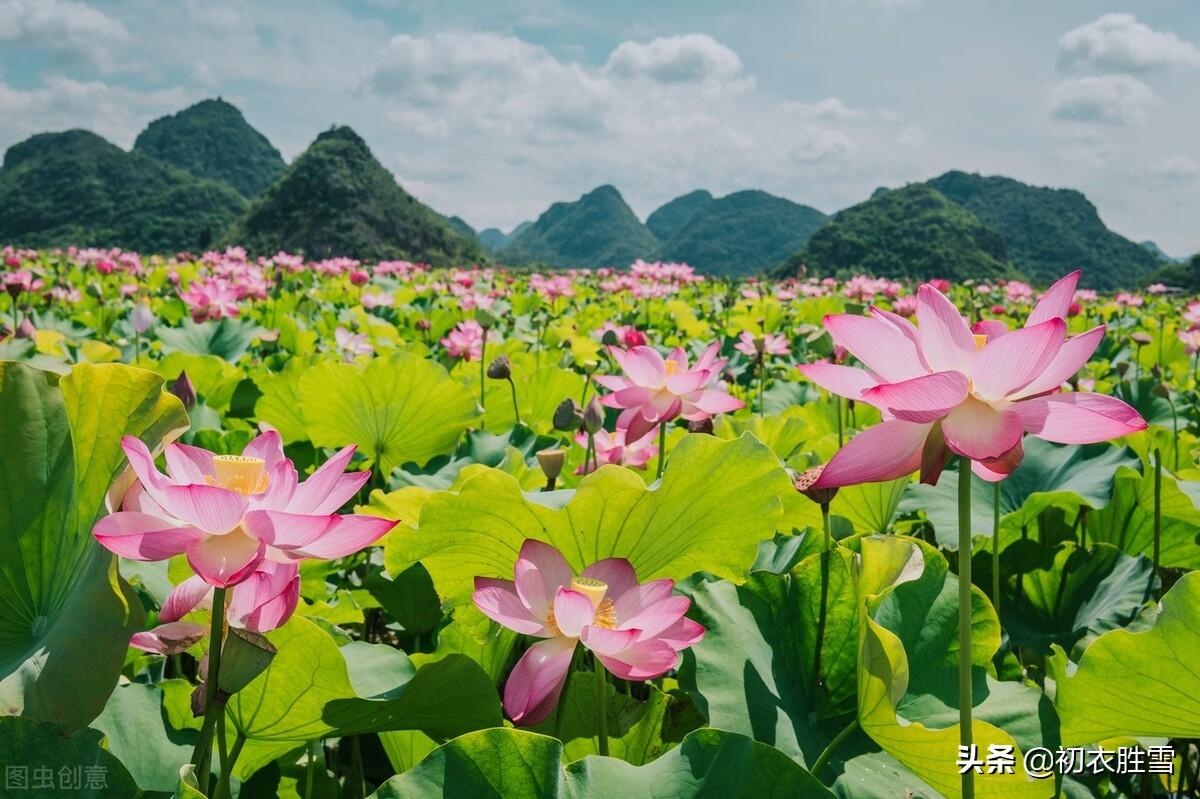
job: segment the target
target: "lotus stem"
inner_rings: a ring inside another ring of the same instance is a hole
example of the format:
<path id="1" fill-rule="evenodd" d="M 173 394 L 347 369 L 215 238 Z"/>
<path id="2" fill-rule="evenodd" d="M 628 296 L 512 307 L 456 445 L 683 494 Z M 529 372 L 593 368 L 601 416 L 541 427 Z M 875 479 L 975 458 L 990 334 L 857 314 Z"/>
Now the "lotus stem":
<path id="1" fill-rule="evenodd" d="M 594 661 L 596 696 L 596 721 L 598 740 L 598 754 L 602 756 L 609 756 L 607 725 L 607 689 L 606 670 L 598 657 L 594 656 Z"/>
<path id="2" fill-rule="evenodd" d="M 992 581 L 993 603 L 998 617 L 1000 608 L 1000 532 L 1001 482 L 994 483 L 993 507 L 992 573 Z"/>
<path id="3" fill-rule="evenodd" d="M 765 411 L 764 400 L 765 366 L 764 354 L 761 351 L 758 355 L 758 414 L 761 419 L 764 415 Z"/>
<path id="4" fill-rule="evenodd" d="M 351 752 L 351 776 L 354 793 L 351 795 L 357 799 L 363 799 L 366 795 L 366 787 L 363 760 L 359 735 L 353 735 L 350 740 Z"/>
<path id="5" fill-rule="evenodd" d="M 518 405 L 517 394 L 515 383 L 510 374 L 508 381 L 510 385 L 511 395 L 515 418 L 515 423 L 520 426 L 521 423 L 521 417 Z"/>
<path id="6" fill-rule="evenodd" d="M 201 793 L 207 795 L 211 769 L 210 764 L 213 735 L 219 713 L 223 713 L 223 703 L 218 701 L 218 688 L 224 624 L 226 588 L 214 588 L 207 675 L 205 681 L 205 695 L 206 699 L 204 721 L 190 762 L 196 767 L 198 785 Z"/>
<path id="7" fill-rule="evenodd" d="M 844 446 L 844 435 L 842 413 L 842 399 L 839 395 L 835 395 L 836 412 L 837 420 L 836 424 L 839 450 Z"/>
<path id="8" fill-rule="evenodd" d="M 973 741 L 972 718 L 971 627 L 972 610 L 971 575 L 971 461 L 960 457 L 958 483 L 958 516 L 959 538 L 958 544 L 959 618 L 959 660 L 958 664 L 960 739 L 961 746 L 969 748 Z M 961 790 L 964 799 L 974 799 L 974 771 L 967 768 L 962 775 Z"/>
<path id="9" fill-rule="evenodd" d="M 664 471 L 666 440 L 666 422 L 664 419 L 659 426 L 659 447 L 656 479 L 661 479 Z"/>
<path id="10" fill-rule="evenodd" d="M 830 742 L 814 762 L 810 772 L 813 776 L 818 778 L 821 771 L 827 764 L 833 754 L 836 750 L 858 727 L 858 722 L 856 717 L 850 721 Z"/>
<path id="11" fill-rule="evenodd" d="M 485 410 L 486 368 L 487 364 L 486 353 L 486 348 L 489 329 L 485 326 L 482 330 L 482 337 L 480 361 L 480 407 Z M 481 430 L 483 427 L 483 422 L 481 419 Z"/>
<path id="12" fill-rule="evenodd" d="M 315 750 L 319 746 L 319 742 L 315 740 L 308 743 L 308 755 L 306 765 L 305 790 L 304 799 L 311 799 L 312 795 L 315 771 Z"/>
<path id="13" fill-rule="evenodd" d="M 1161 510 L 1162 465 L 1161 450 L 1157 447 L 1154 451 L 1154 518 L 1153 531 L 1154 535 L 1153 544 L 1153 565 L 1156 573 L 1160 567 L 1161 522 L 1162 517 Z"/>
<path id="14" fill-rule="evenodd" d="M 829 503 L 824 502 L 820 504 L 822 514 L 824 534 L 824 547 L 820 555 L 821 569 L 821 588 L 819 612 L 814 651 L 811 698 L 812 704 L 811 714 L 814 722 L 816 718 L 819 690 L 820 690 L 823 640 L 827 621 L 827 613 L 830 561 L 832 542 Z"/>

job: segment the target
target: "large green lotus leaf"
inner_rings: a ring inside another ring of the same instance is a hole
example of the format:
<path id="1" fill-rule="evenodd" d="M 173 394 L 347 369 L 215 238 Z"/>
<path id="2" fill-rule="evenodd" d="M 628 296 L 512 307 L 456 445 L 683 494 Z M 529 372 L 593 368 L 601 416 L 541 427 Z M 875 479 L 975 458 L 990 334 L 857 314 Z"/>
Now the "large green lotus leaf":
<path id="1" fill-rule="evenodd" d="M 561 767 L 562 743 L 554 738 L 530 732 L 502 728 L 471 733 L 438 748 L 410 771 L 392 778 L 373 795 L 373 799 L 430 799 L 446 797 L 481 799 L 596 799 L 600 797 L 620 797 L 624 799 L 701 799 L 784 799 L 833 797 L 832 793 L 800 766 L 779 751 L 741 735 L 713 729 L 699 730 L 688 735 L 681 744 L 647 765 L 635 766 L 612 757 L 591 756 Z"/>
<path id="2" fill-rule="evenodd" d="M 299 381 L 299 395 L 307 433 L 315 446 L 334 447 L 357 443 L 359 451 L 386 474 L 409 460 L 423 464 L 435 456 L 450 453 L 467 426 L 477 419 L 476 398 L 437 363 L 406 352 L 373 359 L 364 367 L 352 364 L 326 362 L 311 368 Z"/>
<path id="3" fill-rule="evenodd" d="M 714 433 L 723 438 L 736 438 L 747 431 L 769 447 L 782 460 L 786 461 L 801 450 L 813 432 L 805 421 L 793 415 L 777 415 L 761 416 L 757 414 L 723 414 L 715 420 Z"/>
<path id="4" fill-rule="evenodd" d="M 76 728 L 84 726 L 100 712 L 117 681 L 131 634 L 141 628 L 144 614 L 133 590 L 117 578 L 113 557 L 92 539 L 92 525 L 105 511 L 105 495 L 126 463 L 119 439 L 125 434 L 140 436 L 151 448 L 187 429 L 187 419 L 179 400 L 162 392 L 162 379 L 149 371 L 118 365 L 80 365 L 63 378 L 18 364 L 0 363 L 0 577 L 0 710 Z"/>
<path id="5" fill-rule="evenodd" d="M 1130 468 L 1122 468 L 1117 471 L 1113 501 L 1097 513 L 1088 514 L 1088 541 L 1109 543 L 1128 553 L 1154 556 L 1154 478 L 1151 472 L 1142 475 Z M 1160 565 L 1190 569 L 1200 568 L 1200 511 L 1195 508 L 1190 497 L 1180 489 L 1178 483 L 1164 472 L 1161 483 Z"/>
<path id="6" fill-rule="evenodd" d="M 495 685 L 499 685 L 513 660 L 513 656 L 518 637 L 516 633 L 483 615 L 474 605 L 468 604 L 455 608 L 450 623 L 437 630 L 437 647 L 433 653 L 414 653 L 411 660 L 418 665 L 439 660 L 451 654 L 461 654 L 469 657 L 481 666 Z"/>
<path id="7" fill-rule="evenodd" d="M 171 792 L 177 786 L 180 768 L 189 761 L 198 735 L 194 729 L 177 730 L 170 725 L 164 707 L 164 692 L 158 685 L 130 683 L 116 688 L 100 716 L 90 726 L 104 733 L 108 750 L 122 762 L 143 791 Z"/>
<path id="8" fill-rule="evenodd" d="M 1120 467 L 1137 466 L 1137 457 L 1129 450 L 1105 444 L 1082 446 L 1058 446 L 1027 435 L 1024 443 L 1025 454 L 1020 466 L 1001 483 L 1001 548 L 1020 538 L 1021 526 L 1034 524 L 1039 514 L 1051 506 L 1073 511 L 1081 507 L 1101 508 L 1109 503 L 1113 495 L 1113 473 Z M 923 510 L 933 526 L 939 547 L 956 550 L 958 530 L 958 475 L 956 470 L 946 470 L 936 486 L 912 483 L 900 505 L 902 511 Z M 985 537 L 984 546 L 989 547 L 992 536 L 994 485 L 976 478 L 972 483 L 972 535 Z"/>
<path id="9" fill-rule="evenodd" d="M 300 403 L 299 386 L 301 378 L 313 365 L 301 358 L 292 358 L 281 372 L 263 371 L 252 376 L 261 394 L 255 405 L 255 416 L 271 424 L 280 434 L 285 444 L 306 440 L 308 436 Z"/>
<path id="10" fill-rule="evenodd" d="M 1056 683 L 1055 704 L 1062 723 L 1062 744 L 1071 746 L 1087 744 L 1119 736 L 1200 738 L 1200 676 L 1196 668 L 1196 653 L 1200 653 L 1200 573 L 1185 574 L 1161 599 L 1161 610 L 1153 627 L 1140 633 L 1116 629 L 1097 638 L 1084 652 L 1077 666 L 1071 662 L 1059 647 L 1048 664 Z"/>
<path id="11" fill-rule="evenodd" d="M 1151 560 L 1143 556 L 1132 557 L 1109 545 L 1098 544 L 1086 550 L 1066 541 L 1055 547 L 1042 547 L 1030 541 L 1021 571 L 1021 591 L 1015 591 L 1016 580 L 1004 581 L 1002 589 L 1001 618 L 1013 644 L 1049 655 L 1052 642 L 1070 651 L 1082 639 L 1123 627 L 1131 622 L 1151 598 L 1157 583 Z"/>
<path id="12" fill-rule="evenodd" d="M 815 654 L 824 572 L 821 554 L 804 559 L 788 574 L 754 572 L 740 587 L 724 580 L 699 583 L 691 592 L 695 609 L 689 614 L 708 629 L 703 641 L 685 652 L 679 680 L 713 727 L 741 733 L 773 746 L 804 763 L 812 763 L 854 713 L 857 654 L 857 597 L 852 553 L 839 547 L 828 557 L 827 614 L 821 650 L 820 681 L 814 680 Z"/>
<path id="13" fill-rule="evenodd" d="M 950 797 L 960 796 L 960 774 L 956 765 L 960 735 L 957 702 L 957 600 L 958 584 L 941 554 L 923 542 L 901 536 L 872 536 L 856 541 L 862 552 L 858 700 L 859 725 L 877 744 L 939 792 Z M 1050 797 L 1054 790 L 1053 782 L 1032 780 L 1022 769 L 1022 752 L 1032 746 L 1055 746 L 1053 725 L 1043 732 L 1041 719 L 1054 716 L 1040 692 L 1015 682 L 999 682 L 989 677 L 984 669 L 999 646 L 999 623 L 985 595 L 972 587 L 973 741 L 983 753 L 992 745 L 1012 746 L 1017 755 L 1014 775 L 975 775 L 976 797 Z"/>
<path id="14" fill-rule="evenodd" d="M 267 636 L 279 651 L 266 671 L 231 699 L 226 710 L 233 728 L 250 741 L 293 744 L 335 734 L 352 734 L 391 729 L 420 729 L 440 739 L 501 722 L 498 700 L 490 678 L 468 658 L 452 655 L 416 670 L 402 652 L 382 645 L 353 644 L 340 649 L 332 637 L 311 621 L 297 615 Z"/>
<path id="15" fill-rule="evenodd" d="M 907 476 L 896 480 L 876 483 L 864 483 L 840 488 L 830 507 L 831 513 L 847 519 L 858 533 L 887 532 L 901 502 L 911 478 Z"/>
<path id="16" fill-rule="evenodd" d="M 215 355 L 230 362 L 235 362 L 248 350 L 254 338 L 262 333 L 263 329 L 251 320 L 225 317 L 219 320 L 196 323 L 186 318 L 179 328 L 160 327 L 157 332 L 165 353 L 180 352 Z"/>
<path id="17" fill-rule="evenodd" d="M 482 430 L 470 431 L 452 454 L 439 456 L 422 465 L 408 463 L 392 474 L 390 482 L 391 487 L 420 487 L 432 490 L 450 489 L 464 477 L 466 469 L 473 466 L 495 467 L 512 474 L 520 480 L 528 477 L 533 486 L 545 485 L 545 478 L 536 463 L 536 452 L 559 445 L 558 439 L 536 434 L 523 424 L 508 429 L 504 434 L 496 435 Z M 530 483 L 522 480 L 523 486 Z"/>
<path id="18" fill-rule="evenodd" d="M 552 433 L 553 429 L 552 419 L 555 410 L 562 401 L 569 398 L 578 401 L 583 396 L 584 378 L 574 371 L 550 365 L 534 368 L 530 357 L 528 366 L 522 367 L 522 359 L 514 359 L 512 365 L 513 379 L 516 384 L 517 400 L 522 423 L 540 434 Z M 516 423 L 510 386 L 507 380 L 487 379 L 483 425 L 486 430 L 493 433 L 508 431 Z M 471 363 L 468 384 L 473 397 L 478 397 L 479 387 L 478 364 Z"/>
<path id="19" fill-rule="evenodd" d="M 512 578 L 512 568 L 524 539 L 535 538 L 557 547 L 577 573 L 592 562 L 609 557 L 628 558 L 642 581 L 663 577 L 681 579 L 700 569 L 728 579 L 741 576 L 754 560 L 759 541 L 771 537 L 782 509 L 781 497 L 794 491 L 778 460 L 769 449 L 749 435 L 730 442 L 704 435 L 687 435 L 674 449 L 659 487 L 648 489 L 641 477 L 622 467 L 604 466 L 582 480 L 577 491 L 558 507 L 550 507 L 549 494 L 523 494 L 513 477 L 491 469 L 466 478 L 459 491 L 433 494 L 422 508 L 419 530 L 399 527 L 388 541 L 387 567 L 392 573 L 419 559 L 428 569 L 443 600 L 454 607 L 468 602 L 475 576 Z"/>
<path id="20" fill-rule="evenodd" d="M 649 700 L 642 702 L 618 691 L 610 684 L 606 687 L 607 697 L 606 711 L 609 755 L 635 765 L 642 765 L 660 756 L 668 747 L 663 738 L 663 726 L 673 698 L 651 686 Z M 596 692 L 593 672 L 581 671 L 572 674 L 569 684 L 556 712 L 562 719 L 557 721 L 554 712 L 546 721 L 529 730 L 560 738 L 564 742 L 563 757 L 565 763 L 598 753 L 598 739 L 596 731 Z"/>
<path id="21" fill-rule="evenodd" d="M 842 799 L 895 799 L 900 796 L 909 799 L 935 799 L 938 795 L 931 787 L 886 752 L 876 751 L 851 757 L 843 762 L 841 773 L 832 785 L 833 792 Z"/>
<path id="22" fill-rule="evenodd" d="M 4 796 L 23 799 L 61 799 L 67 797 L 86 799 L 128 799 L 139 795 L 138 787 L 119 759 L 100 746 L 102 733 L 89 729 L 70 734 L 64 728 L 20 717 L 0 716 L 0 765 L 3 769 Z M 21 774 L 25 778 L 24 787 L 15 782 Z"/>

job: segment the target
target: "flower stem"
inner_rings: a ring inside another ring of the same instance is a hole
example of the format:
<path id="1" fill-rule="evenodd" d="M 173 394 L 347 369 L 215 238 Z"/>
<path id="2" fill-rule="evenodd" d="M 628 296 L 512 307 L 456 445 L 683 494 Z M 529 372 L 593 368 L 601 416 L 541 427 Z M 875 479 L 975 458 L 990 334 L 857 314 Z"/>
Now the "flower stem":
<path id="1" fill-rule="evenodd" d="M 598 740 L 598 754 L 602 756 L 609 756 L 607 725 L 607 689 L 606 670 L 598 657 L 594 657 L 595 680 L 596 690 L 596 720 Z"/>
<path id="2" fill-rule="evenodd" d="M 820 604 L 814 651 L 811 696 L 812 705 L 810 713 L 815 721 L 821 680 L 821 668 L 823 641 L 827 619 L 827 610 L 830 562 L 832 543 L 829 503 L 820 503 L 824 532 L 824 547 L 820 555 L 821 575 Z"/>
<path id="3" fill-rule="evenodd" d="M 973 739 L 972 720 L 971 626 L 972 610 L 971 577 L 971 461 L 960 457 L 958 483 L 958 513 L 959 539 L 958 543 L 959 619 L 959 661 L 958 665 L 959 691 L 960 745 L 970 748 Z M 968 769 L 962 775 L 961 790 L 963 799 L 974 799 L 974 770 Z"/>
<path id="4" fill-rule="evenodd" d="M 760 352 L 758 356 L 758 414 L 761 419 L 764 415 L 765 411 L 764 402 L 765 362 L 764 355 Z"/>
<path id="5" fill-rule="evenodd" d="M 819 775 L 821 771 L 827 764 L 835 750 L 851 735 L 858 726 L 858 722 L 856 718 L 851 720 L 844 729 L 840 731 L 821 753 L 813 764 L 810 773 L 819 779 Z"/>
<path id="6" fill-rule="evenodd" d="M 1000 528 L 1001 482 L 994 483 L 993 507 L 992 571 L 992 601 L 998 616 L 1000 607 Z"/>
<path id="7" fill-rule="evenodd" d="M 510 375 L 508 379 L 510 386 L 516 424 L 521 425 L 521 418 L 518 403 L 515 382 Z"/>
<path id="8" fill-rule="evenodd" d="M 1153 547 L 1153 563 L 1156 573 L 1160 563 L 1161 516 L 1162 457 L 1160 448 L 1155 448 L 1154 453 L 1154 521 L 1153 530 L 1154 534 Z"/>
<path id="9" fill-rule="evenodd" d="M 487 363 L 486 356 L 486 352 L 488 333 L 488 328 L 484 327 L 482 331 L 482 337 L 480 361 L 480 408 L 486 409 L 485 399 L 486 379 L 486 369 Z M 481 419 L 481 430 L 484 425 Z"/>
<path id="10" fill-rule="evenodd" d="M 196 767 L 198 785 L 202 793 L 207 795 L 211 769 L 210 766 L 212 741 L 218 715 L 224 711 L 224 703 L 218 700 L 218 688 L 224 624 L 226 588 L 214 588 L 208 659 L 208 667 L 205 682 L 206 699 L 204 721 L 190 762 Z"/>
<path id="11" fill-rule="evenodd" d="M 844 446 L 844 435 L 842 413 L 842 399 L 839 395 L 835 395 L 835 400 L 837 421 L 836 425 L 837 431 L 839 449 Z"/>
<path id="12" fill-rule="evenodd" d="M 661 479 L 664 469 L 666 441 L 666 421 L 660 422 L 659 437 L 659 448 L 656 479 Z"/>

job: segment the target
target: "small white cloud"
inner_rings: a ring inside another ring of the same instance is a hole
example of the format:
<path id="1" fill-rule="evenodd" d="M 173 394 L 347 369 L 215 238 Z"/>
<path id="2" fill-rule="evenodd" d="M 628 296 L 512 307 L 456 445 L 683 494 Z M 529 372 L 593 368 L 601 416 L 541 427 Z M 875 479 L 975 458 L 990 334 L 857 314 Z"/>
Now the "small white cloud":
<path id="1" fill-rule="evenodd" d="M 853 154 L 856 149 L 855 142 L 845 133 L 837 129 L 821 126 L 807 126 L 791 131 L 793 145 L 790 154 L 793 161 L 800 163 L 843 159 Z"/>
<path id="2" fill-rule="evenodd" d="M 1176 155 L 1156 160 L 1147 164 L 1143 171 L 1145 176 L 1157 181 L 1170 182 L 1190 182 L 1200 178 L 1200 163 L 1193 159 L 1185 156 Z"/>
<path id="3" fill-rule="evenodd" d="M 792 101 L 784 101 L 779 107 L 781 112 L 808 119 L 827 120 L 853 120 L 862 119 L 868 116 L 868 112 L 862 110 L 849 107 L 838 97 L 828 97 L 813 103 L 804 103 Z"/>
<path id="4" fill-rule="evenodd" d="M 111 66 L 110 49 L 130 39 L 129 32 L 123 23 L 84 3 L 67 0 L 0 0 L 0 42 L 12 42 L 27 46 L 31 45 L 69 52 L 107 69 Z"/>
<path id="5" fill-rule="evenodd" d="M 1144 121 L 1148 107 L 1157 99 L 1151 89 L 1141 81 L 1129 75 L 1112 75 L 1097 77 L 1092 76 L 1064 81 L 1051 89 L 1049 97 L 1050 113 L 1054 118 L 1065 121 L 1114 125 L 1135 125 Z"/>
<path id="6" fill-rule="evenodd" d="M 644 43 L 631 41 L 622 42 L 610 55 L 603 71 L 607 74 L 626 79 L 644 77 L 663 83 L 692 83 L 713 82 L 724 83 L 738 80 L 742 72 L 742 62 L 734 51 L 707 35 L 694 33 L 656 38 Z"/>
<path id="7" fill-rule="evenodd" d="M 1132 14 L 1110 13 L 1067 32 L 1059 39 L 1059 58 L 1061 67 L 1081 65 L 1122 72 L 1139 72 L 1168 67 L 1200 67 L 1200 48 L 1170 32 L 1156 31 L 1139 21 Z"/>

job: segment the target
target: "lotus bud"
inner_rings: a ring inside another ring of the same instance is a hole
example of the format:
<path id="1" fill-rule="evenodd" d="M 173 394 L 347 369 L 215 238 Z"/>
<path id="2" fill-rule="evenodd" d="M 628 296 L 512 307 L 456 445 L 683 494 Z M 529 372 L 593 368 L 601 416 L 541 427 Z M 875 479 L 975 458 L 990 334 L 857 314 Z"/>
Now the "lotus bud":
<path id="1" fill-rule="evenodd" d="M 137 303 L 130 314 L 130 322 L 132 327 L 138 334 L 142 334 L 146 332 L 154 321 L 154 316 L 148 304 L 144 303 Z"/>
<path id="2" fill-rule="evenodd" d="M 809 469 L 800 474 L 794 481 L 794 486 L 797 491 L 823 507 L 827 507 L 837 495 L 838 488 L 812 488 L 813 484 L 819 479 L 824 469 L 824 464 Z"/>
<path id="3" fill-rule="evenodd" d="M 1131 335 L 1132 341 L 1140 346 L 1151 344 L 1153 339 L 1152 339 L 1151 335 L 1145 332 L 1139 331 Z"/>
<path id="4" fill-rule="evenodd" d="M 34 339 L 36 335 L 37 331 L 27 316 L 21 320 L 16 330 L 15 337 L 21 339 Z"/>
<path id="5" fill-rule="evenodd" d="M 549 481 L 553 481 L 557 479 L 563 469 L 565 461 L 565 450 L 557 448 L 541 450 L 535 454 L 540 468 Z"/>
<path id="6" fill-rule="evenodd" d="M 178 378 L 172 383 L 169 390 L 174 395 L 181 400 L 186 410 L 191 410 L 195 405 L 197 397 L 194 387 L 184 370 L 180 374 Z"/>
<path id="7" fill-rule="evenodd" d="M 1130 367 L 1129 362 L 1125 361 L 1120 361 L 1115 366 L 1118 375 L 1123 377 L 1128 371 Z"/>
<path id="8" fill-rule="evenodd" d="M 1170 400 L 1170 389 L 1165 383 L 1157 383 L 1152 391 L 1153 395 Z"/>
<path id="9" fill-rule="evenodd" d="M 486 373 L 487 377 L 497 380 L 505 380 L 511 378 L 511 365 L 508 359 L 505 355 L 498 355 L 487 368 Z"/>
<path id="10" fill-rule="evenodd" d="M 594 434 L 602 429 L 604 420 L 604 412 L 603 407 L 596 396 L 593 396 L 586 406 L 582 416 L 582 427 L 589 434 Z"/>
<path id="11" fill-rule="evenodd" d="M 228 635 L 223 645 L 218 687 L 223 694 L 231 695 L 239 691 L 251 682 L 269 666 L 277 650 L 263 635 L 230 626 Z"/>
<path id="12" fill-rule="evenodd" d="M 426 332 L 431 329 L 431 322 L 427 319 L 421 319 L 416 322 L 416 328 L 421 331 Z"/>
<path id="13" fill-rule="evenodd" d="M 103 289 L 100 283 L 92 281 L 88 283 L 86 287 L 86 292 L 95 299 L 102 300 L 103 298 Z"/>
<path id="14" fill-rule="evenodd" d="M 556 409 L 553 416 L 553 425 L 554 429 L 565 432 L 573 431 L 579 428 L 583 421 L 582 414 L 573 399 L 567 398 Z"/>
<path id="15" fill-rule="evenodd" d="M 476 321 L 485 331 L 495 326 L 495 317 L 489 312 L 482 308 L 477 308 L 475 314 Z"/>
<path id="16" fill-rule="evenodd" d="M 712 435 L 714 428 L 712 416 L 701 420 L 693 420 L 688 422 L 687 429 L 689 433 L 707 434 Z"/>
<path id="17" fill-rule="evenodd" d="M 604 345 L 609 347 L 616 346 L 621 342 L 616 332 L 612 330 L 606 330 L 602 336 L 601 340 Z"/>

